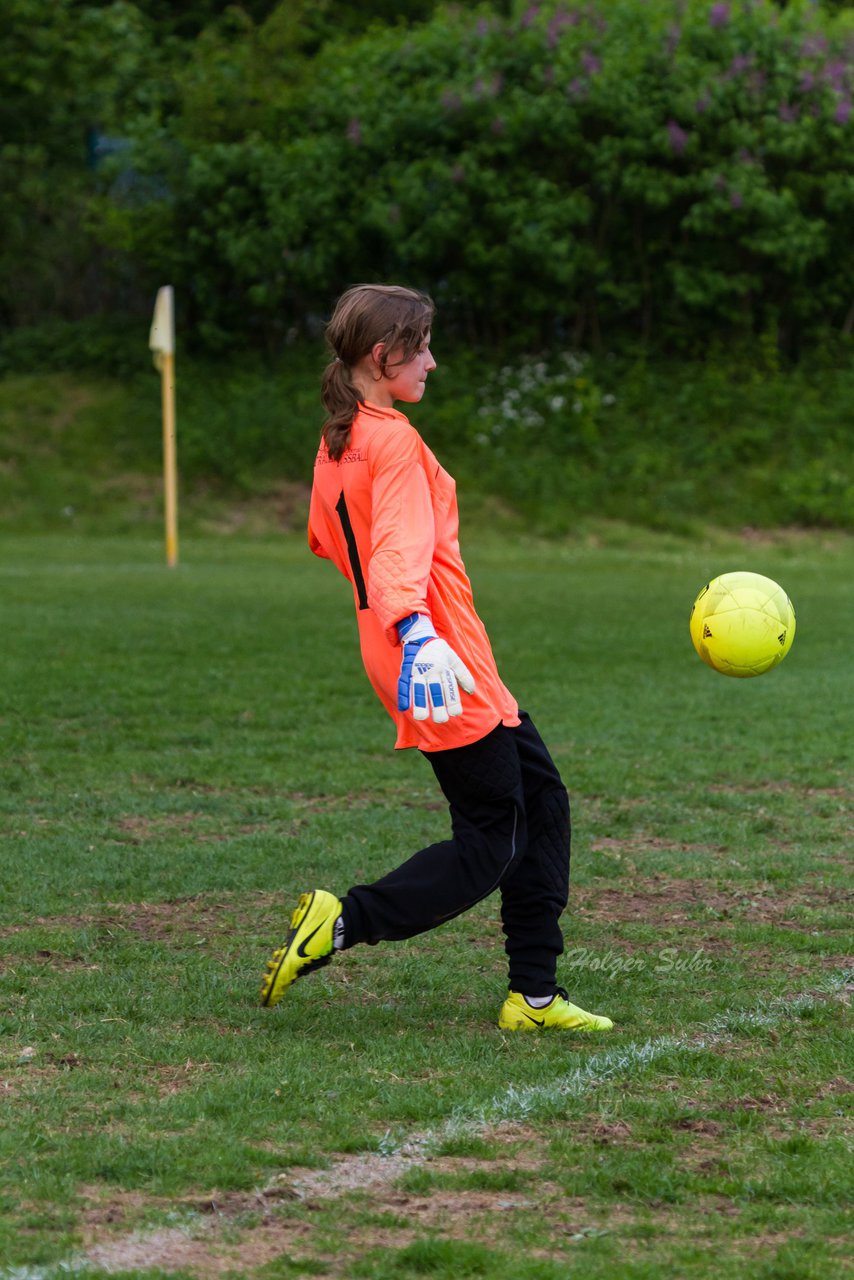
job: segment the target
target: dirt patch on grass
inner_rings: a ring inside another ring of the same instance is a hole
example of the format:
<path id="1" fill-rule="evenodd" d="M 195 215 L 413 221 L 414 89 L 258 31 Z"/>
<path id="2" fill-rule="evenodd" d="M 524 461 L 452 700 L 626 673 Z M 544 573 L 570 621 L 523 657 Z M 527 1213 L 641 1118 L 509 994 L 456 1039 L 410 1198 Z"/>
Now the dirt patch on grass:
<path id="1" fill-rule="evenodd" d="M 388 1154 L 364 1152 L 332 1156 L 330 1166 L 325 1169 L 289 1171 L 279 1176 L 273 1185 L 285 1187 L 300 1199 L 327 1200 L 354 1191 L 370 1191 L 393 1186 L 417 1168 L 438 1179 L 444 1174 L 487 1172 L 491 1178 L 501 1178 L 502 1174 L 534 1173 L 542 1166 L 542 1144 L 535 1131 L 522 1125 L 507 1124 L 478 1129 L 477 1141 L 491 1144 L 495 1149 L 493 1157 L 433 1153 L 425 1141 L 417 1136 Z"/>
<path id="2" fill-rule="evenodd" d="M 634 1136 L 634 1132 L 630 1124 L 621 1120 L 606 1120 L 600 1117 L 576 1117 L 573 1122 L 573 1133 L 577 1140 L 586 1141 L 598 1148 L 610 1147 L 637 1148 L 644 1144 Z"/>
<path id="3" fill-rule="evenodd" d="M 845 799 L 850 799 L 852 792 L 851 786 L 840 785 L 823 787 L 814 787 L 787 780 L 775 780 L 766 782 L 752 783 L 731 783 L 709 784 L 705 788 L 709 793 L 724 794 L 771 794 L 796 794 L 808 797 L 827 797 Z"/>
<path id="4" fill-rule="evenodd" d="M 703 879 L 681 879 L 653 876 L 645 886 L 612 887 L 586 885 L 573 890 L 573 901 L 578 912 L 596 921 L 683 924 L 696 924 L 698 920 L 741 920 L 777 924 L 787 923 L 798 909 L 825 910 L 833 906 L 848 911 L 854 899 L 854 893 L 836 886 L 806 885 L 791 890 L 767 885 L 720 888 Z"/>
<path id="5" fill-rule="evenodd" d="M 180 1272 L 200 1280 L 213 1280 L 224 1275 L 250 1276 L 259 1268 L 284 1256 L 290 1261 L 295 1251 L 303 1256 L 312 1233 L 311 1224 L 290 1222 L 268 1216 L 240 1234 L 239 1242 L 223 1240 L 222 1224 L 215 1219 L 182 1227 L 167 1227 L 101 1239 L 85 1248 L 85 1261 L 111 1274 L 156 1270 L 160 1272 Z M 309 1256 L 314 1261 L 318 1256 L 312 1251 Z"/>
<path id="6" fill-rule="evenodd" d="M 547 1212 L 560 1248 L 567 1238 L 566 1215 L 583 1226 L 591 1218 L 582 1201 L 568 1199 L 558 1186 L 536 1175 L 542 1165 L 543 1149 L 534 1129 L 510 1123 L 480 1132 L 477 1139 L 493 1145 L 495 1158 L 430 1154 L 418 1137 L 389 1155 L 374 1153 L 333 1154 L 326 1170 L 295 1168 L 280 1172 L 263 1190 L 214 1192 L 171 1199 L 99 1186 L 82 1186 L 80 1224 L 86 1261 L 114 1274 L 145 1267 L 171 1271 L 185 1270 L 202 1280 L 212 1280 L 231 1270 L 244 1275 L 282 1255 L 324 1263 L 327 1275 L 347 1275 L 351 1259 L 377 1248 L 402 1248 L 427 1232 L 440 1232 L 445 1239 L 499 1239 L 499 1216 L 514 1210 Z M 440 1184 L 443 1175 L 497 1178 L 526 1173 L 524 1186 L 489 1187 L 449 1188 Z M 346 1244 L 332 1255 L 313 1244 L 319 1235 L 326 1241 L 346 1222 Z M 401 1183 L 412 1171 L 424 1169 L 438 1184 L 410 1192 Z M 173 1221 L 146 1226 L 156 1216 Z M 555 1249 L 544 1248 L 541 1256 L 554 1256 Z M 609 1216 L 619 1211 L 609 1205 Z"/>
<path id="7" fill-rule="evenodd" d="M 267 892 L 250 895 L 201 894 L 162 902 L 106 903 L 89 913 L 34 917 L 26 922 L 0 928 L 0 938 L 40 928 L 89 929 L 106 932 L 124 930 L 138 935 L 149 941 L 173 940 L 175 934 L 189 934 L 196 942 L 200 934 L 207 936 L 227 935 L 233 937 L 247 923 L 257 928 L 265 913 L 277 908 L 284 916 L 285 909 L 293 905 L 289 902 L 283 906 L 282 895 Z M 80 957 L 62 956 L 54 950 L 39 950 L 34 956 L 50 963 L 74 965 Z"/>
<path id="8" fill-rule="evenodd" d="M 786 1113 L 786 1104 L 784 1099 L 774 1094 L 756 1096 L 747 1096 L 736 1099 L 721 1101 L 716 1104 L 716 1109 L 726 1112 L 753 1112 L 778 1115 Z"/>
<path id="9" fill-rule="evenodd" d="M 300 1249 L 312 1232 L 311 1220 L 284 1217 L 278 1210 L 291 1197 L 280 1187 L 257 1192 L 217 1192 L 170 1198 L 98 1187 L 83 1187 L 80 1194 L 85 1202 L 79 1220 L 86 1261 L 114 1274 L 137 1270 L 185 1271 L 201 1280 L 211 1280 L 228 1272 L 244 1275 L 274 1259 Z M 173 1222 L 151 1227 L 144 1224 L 153 1215 L 161 1215 Z"/>
<path id="10" fill-rule="evenodd" d="M 592 851 L 618 857 L 629 855 L 636 855 L 642 852 L 651 850 L 684 853 L 703 853 L 711 856 L 720 854 L 722 846 L 709 843 L 697 843 L 670 840 L 663 837 L 652 836 L 642 833 L 637 833 L 624 837 L 593 837 L 591 844 Z"/>
<path id="11" fill-rule="evenodd" d="M 378 1249 L 399 1249 L 428 1234 L 440 1234 L 443 1239 L 501 1241 L 508 1213 L 538 1213 L 542 1242 L 535 1254 L 543 1258 L 564 1257 L 567 1246 L 634 1220 L 635 1209 L 614 1203 L 594 1211 L 582 1198 L 567 1196 L 556 1185 L 540 1180 L 530 1192 L 434 1189 L 425 1194 L 411 1194 L 382 1178 L 378 1181 L 356 1181 L 331 1196 L 295 1194 L 291 1188 L 275 1185 L 260 1193 L 230 1192 L 171 1200 L 86 1187 L 81 1223 L 85 1261 L 113 1274 L 136 1270 L 185 1271 L 200 1280 L 214 1280 L 230 1272 L 246 1276 L 275 1259 L 287 1258 L 290 1263 L 322 1264 L 324 1275 L 350 1276 L 353 1259 Z M 147 1229 L 141 1224 L 145 1216 L 160 1211 L 182 1221 Z M 477 1161 L 442 1159 L 444 1171 L 476 1168 Z M 338 1233 L 341 1247 L 331 1249 L 328 1242 Z M 356 1158 L 337 1159 L 333 1168 Z"/>
<path id="12" fill-rule="evenodd" d="M 236 1192 L 157 1203 L 132 1193 L 101 1195 L 83 1211 L 84 1261 L 113 1274 L 150 1269 L 191 1274 L 198 1280 L 216 1280 L 228 1274 L 251 1277 L 258 1269 L 277 1260 L 287 1261 L 289 1274 L 318 1272 L 334 1277 L 350 1277 L 354 1260 L 378 1250 L 399 1250 L 419 1239 L 438 1236 L 449 1241 L 481 1241 L 504 1253 L 513 1250 L 514 1226 L 537 1216 L 537 1246 L 525 1248 L 525 1256 L 568 1262 L 574 1248 L 597 1236 L 615 1236 L 628 1251 L 640 1243 L 647 1258 L 652 1245 L 665 1260 L 669 1244 L 690 1238 L 699 1245 L 720 1250 L 720 1219 L 737 1219 L 743 1210 L 728 1197 L 716 1193 L 694 1197 L 690 1206 L 667 1203 L 604 1203 L 565 1193 L 556 1185 L 543 1181 L 528 1194 L 437 1189 L 428 1194 L 410 1194 L 393 1186 L 365 1187 L 329 1205 L 279 1196 L 272 1191 L 257 1194 Z M 752 1254 L 766 1246 L 783 1244 L 800 1234 L 795 1230 L 744 1236 L 728 1242 L 726 1252 Z M 159 1207 L 185 1219 L 179 1223 L 143 1229 L 139 1217 Z"/>
<path id="13" fill-rule="evenodd" d="M 244 1276 L 279 1257 L 324 1263 L 324 1274 L 347 1275 L 352 1258 L 378 1248 L 402 1248 L 428 1230 L 440 1230 L 445 1238 L 470 1239 L 478 1226 L 513 1208 L 528 1209 L 533 1201 L 514 1193 L 436 1191 L 428 1195 L 409 1195 L 383 1180 L 354 1180 L 350 1186 L 338 1184 L 334 1197 L 350 1196 L 350 1203 L 324 1214 L 322 1203 L 327 1196 L 299 1194 L 287 1185 L 274 1185 L 259 1193 L 229 1192 L 169 1201 L 145 1197 L 137 1193 L 108 1193 L 90 1188 L 85 1192 L 91 1199 L 82 1212 L 81 1223 L 86 1261 L 114 1274 L 140 1269 L 186 1271 L 201 1280 L 211 1280 L 231 1271 Z M 321 1231 L 327 1239 L 346 1218 L 352 1208 L 344 1249 L 331 1254 L 314 1243 Z M 178 1224 L 145 1229 L 140 1220 L 158 1210 L 183 1220 Z"/>
<path id="14" fill-rule="evenodd" d="M 829 1096 L 845 1095 L 854 1094 L 854 1082 L 845 1077 L 838 1076 L 815 1088 L 815 1098 L 823 1098 Z"/>
<path id="15" fill-rule="evenodd" d="M 129 815 L 118 820 L 114 825 L 114 830 L 121 834 L 113 837 L 113 843 L 140 845 L 152 840 L 161 840 L 178 835 L 192 840 L 197 844 L 222 843 L 241 837 L 263 833 L 280 840 L 281 836 L 281 824 L 262 822 L 237 824 L 227 823 L 223 829 L 221 821 L 208 814 L 191 812 L 172 815 Z"/>
<path id="16" fill-rule="evenodd" d="M 251 501 L 242 498 L 233 502 L 217 496 L 201 486 L 191 498 L 192 509 L 199 508 L 198 525 L 201 531 L 225 535 L 241 534 L 257 536 L 273 532 L 301 529 L 305 525 L 310 497 L 310 488 L 298 482 L 282 480 L 272 484 L 266 492 L 253 495 Z"/>
<path id="17" fill-rule="evenodd" d="M 197 939 L 227 935 L 233 937 L 240 926 L 252 913 L 244 904 L 205 896 L 199 896 L 158 903 L 146 903 L 128 904 L 121 909 L 119 921 L 124 928 L 148 941 L 162 941 L 173 940 L 175 935 L 188 934 Z"/>
<path id="18" fill-rule="evenodd" d="M 22 965 L 38 964 L 55 971 L 70 971 L 79 970 L 98 971 L 102 967 L 98 964 L 92 963 L 85 957 L 80 955 L 68 955 L 47 949 L 40 949 L 35 952 L 27 954 L 15 954 L 11 953 L 0 956 L 0 974 L 14 972 Z"/>
<path id="19" fill-rule="evenodd" d="M 157 1091 L 160 1098 L 171 1097 L 190 1087 L 195 1087 L 198 1082 L 198 1077 L 212 1070 L 217 1070 L 218 1064 L 203 1061 L 198 1063 L 188 1058 L 185 1062 L 176 1065 L 170 1064 L 151 1064 L 148 1069 L 148 1077 L 157 1082 Z"/>

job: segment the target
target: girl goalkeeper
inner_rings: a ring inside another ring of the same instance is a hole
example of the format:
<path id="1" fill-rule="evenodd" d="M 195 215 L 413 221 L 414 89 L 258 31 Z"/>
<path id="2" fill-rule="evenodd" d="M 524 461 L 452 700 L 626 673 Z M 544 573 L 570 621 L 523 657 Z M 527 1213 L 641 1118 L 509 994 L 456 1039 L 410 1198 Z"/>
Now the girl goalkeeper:
<path id="1" fill-rule="evenodd" d="M 505 1030 L 563 1029 L 590 1032 L 609 1030 L 613 1022 L 573 1005 L 557 983 L 556 962 L 564 947 L 559 918 L 569 897 L 570 815 L 566 789 L 536 728 L 501 681 L 460 554 L 455 484 L 406 417 L 393 407 L 395 402 L 418 403 L 435 363 L 430 350 L 433 304 L 426 295 L 398 286 L 359 285 L 342 295 L 326 331 L 333 357 L 324 374 L 321 397 L 327 412 L 315 464 L 308 533 L 311 551 L 330 560 L 352 583 L 363 660 L 370 682 L 397 727 L 397 748 L 418 747 L 432 767 L 451 810 L 451 838 L 422 849 L 375 883 L 352 886 L 342 898 L 320 888 L 301 895 L 284 942 L 267 964 L 261 991 L 262 1005 L 275 1006 L 294 980 L 328 963 L 336 952 L 360 944 L 410 938 L 454 918 L 498 889 L 510 985 L 497 1022 Z"/>

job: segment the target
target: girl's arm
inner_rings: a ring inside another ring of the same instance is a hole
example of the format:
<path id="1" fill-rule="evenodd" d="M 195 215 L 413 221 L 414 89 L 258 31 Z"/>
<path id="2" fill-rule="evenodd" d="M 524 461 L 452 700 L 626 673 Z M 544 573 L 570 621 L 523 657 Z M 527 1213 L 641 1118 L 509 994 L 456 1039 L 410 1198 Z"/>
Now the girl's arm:
<path id="1" fill-rule="evenodd" d="M 367 582 L 368 604 L 383 626 L 390 643 L 397 645 L 399 641 L 395 623 L 411 614 L 429 614 L 427 592 L 435 544 L 435 526 L 428 482 L 421 464 L 418 435 L 412 427 L 404 427 L 385 438 L 369 459 L 372 481 L 371 555 Z"/>

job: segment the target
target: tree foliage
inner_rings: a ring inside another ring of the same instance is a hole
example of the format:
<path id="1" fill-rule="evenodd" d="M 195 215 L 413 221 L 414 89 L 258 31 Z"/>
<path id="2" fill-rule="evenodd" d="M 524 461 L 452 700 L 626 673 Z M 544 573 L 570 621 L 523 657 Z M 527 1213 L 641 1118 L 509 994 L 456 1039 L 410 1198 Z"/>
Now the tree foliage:
<path id="1" fill-rule="evenodd" d="M 854 324 L 854 28 L 845 13 L 803 2 L 774 4 L 770 0 L 550 0 L 540 3 L 469 6 L 329 4 L 326 0 L 289 0 L 277 5 L 190 4 L 168 7 L 181 13 L 194 38 L 178 40 L 177 12 L 166 35 L 156 3 L 74 4 L 13 0 L 15 37 L 2 70 L 24 87 L 32 129 L 28 139 L 4 144 L 12 175 L 0 207 L 12 267 L 30 234 L 38 235 L 47 282 L 31 308 L 45 310 L 47 294 L 80 269 L 81 232 L 69 237 L 70 220 L 83 227 L 94 259 L 112 265 L 131 293 L 168 277 L 178 288 L 194 332 L 209 349 L 243 341 L 277 346 L 288 333 L 311 327 L 354 279 L 398 278 L 429 288 L 439 300 L 445 322 L 470 338 L 598 345 L 633 341 L 698 351 L 714 334 L 733 341 L 769 332 L 789 353 L 832 330 L 850 332 Z M 134 141 L 128 154 L 88 174 L 79 162 L 80 134 L 94 121 Z M 1 299 L 7 318 L 19 321 L 29 315 L 15 286 Z M 24 21 L 37 10 L 49 17 L 40 25 Z"/>
<path id="2" fill-rule="evenodd" d="M 4 15 L 4 36 L 0 48 L 0 323 L 20 325 L 50 316 L 78 318 L 120 299 L 121 285 L 114 277 L 110 256 L 89 233 L 88 220 L 96 184 L 92 169 L 91 140 L 95 127 L 123 132 L 154 109 L 159 73 L 153 55 L 148 31 L 136 6 L 118 2 L 105 7 L 76 5 L 72 0 L 9 0 Z"/>

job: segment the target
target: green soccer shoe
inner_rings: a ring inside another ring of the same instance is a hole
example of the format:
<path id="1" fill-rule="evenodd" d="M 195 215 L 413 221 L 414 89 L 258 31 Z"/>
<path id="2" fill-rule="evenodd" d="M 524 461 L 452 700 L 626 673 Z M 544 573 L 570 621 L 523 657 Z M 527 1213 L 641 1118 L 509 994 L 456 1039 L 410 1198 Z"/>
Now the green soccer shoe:
<path id="1" fill-rule="evenodd" d="M 283 946 L 275 951 L 267 964 L 261 987 L 261 1005 L 271 1007 L 280 1001 L 288 987 L 298 978 L 326 965 L 332 958 L 334 924 L 341 914 L 342 904 L 338 898 L 323 889 L 302 895 L 292 916 L 290 928 Z"/>
<path id="2" fill-rule="evenodd" d="M 613 1021 L 608 1017 L 589 1013 L 569 1002 L 565 990 L 558 988 L 558 992 L 549 1004 L 541 1008 L 535 1008 L 528 1004 L 522 994 L 511 991 L 504 1003 L 499 1014 L 498 1025 L 502 1030 L 515 1031 L 535 1031 L 555 1029 L 586 1033 L 608 1031 L 613 1028 Z"/>

